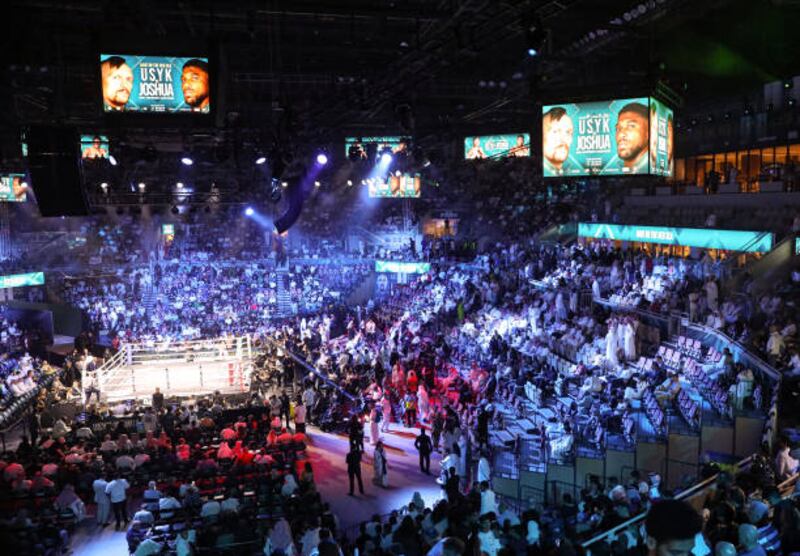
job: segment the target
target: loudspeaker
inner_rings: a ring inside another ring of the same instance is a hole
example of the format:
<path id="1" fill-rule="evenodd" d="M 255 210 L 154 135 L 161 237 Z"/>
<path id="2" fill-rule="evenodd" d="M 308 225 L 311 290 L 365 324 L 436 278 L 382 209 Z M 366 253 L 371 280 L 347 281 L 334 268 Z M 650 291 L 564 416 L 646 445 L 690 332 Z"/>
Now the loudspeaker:
<path id="1" fill-rule="evenodd" d="M 46 126 L 31 127 L 28 137 L 29 157 L 29 168 L 33 190 L 42 216 L 81 216 L 88 215 L 88 209 L 83 191 L 79 162 L 80 154 L 78 134 L 74 128 Z"/>
<path id="2" fill-rule="evenodd" d="M 290 185 L 286 193 L 285 197 L 288 201 L 288 206 L 284 214 L 275 220 L 275 226 L 278 233 L 282 233 L 289 229 L 295 223 L 299 217 L 303 207 L 305 197 L 302 182 L 295 182 Z"/>

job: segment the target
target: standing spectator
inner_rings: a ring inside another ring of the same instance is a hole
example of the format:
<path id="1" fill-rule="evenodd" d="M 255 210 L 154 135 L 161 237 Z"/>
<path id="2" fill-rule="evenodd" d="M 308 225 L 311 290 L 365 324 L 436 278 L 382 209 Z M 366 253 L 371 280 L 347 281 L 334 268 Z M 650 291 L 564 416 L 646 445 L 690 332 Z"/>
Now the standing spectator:
<path id="1" fill-rule="evenodd" d="M 123 521 L 126 526 L 129 521 L 127 510 L 127 490 L 130 486 L 127 480 L 118 474 L 116 478 L 107 484 L 105 492 L 109 495 L 110 500 L 114 513 L 116 524 L 115 530 L 120 530 Z"/>
<path id="2" fill-rule="evenodd" d="M 354 494 L 354 480 L 357 479 L 360 493 L 364 494 L 363 484 L 361 474 L 361 453 L 359 449 L 351 444 L 350 450 L 346 456 L 347 470 L 349 478 L 349 485 L 350 487 L 348 495 L 353 496 Z"/>
<path id="3" fill-rule="evenodd" d="M 152 396 L 152 406 L 156 412 L 160 412 L 164 405 L 164 396 L 161 392 L 159 387 L 156 387 L 154 392 Z"/>
<path id="4" fill-rule="evenodd" d="M 387 459 L 385 450 L 382 442 L 380 440 L 375 447 L 373 455 L 373 468 L 374 472 L 373 483 L 384 488 L 388 487 Z"/>
<path id="5" fill-rule="evenodd" d="M 425 428 L 426 427 L 422 426 L 420 432 L 415 441 L 415 447 L 419 453 L 419 463 L 421 471 L 426 474 L 430 474 L 429 467 L 430 469 L 430 457 L 433 450 L 433 445 L 430 437 L 426 435 Z"/>
<path id="6" fill-rule="evenodd" d="M 306 422 L 313 422 L 313 412 L 312 412 L 316 400 L 316 396 L 313 388 L 309 385 L 305 390 L 302 395 L 302 401 L 306 408 Z"/>
<path id="7" fill-rule="evenodd" d="M 96 523 L 102 527 L 106 527 L 109 523 L 111 504 L 109 496 L 106 490 L 108 483 L 105 477 L 99 477 L 93 482 L 92 486 L 94 493 L 94 500 L 97 506 L 96 513 Z"/>
<path id="8" fill-rule="evenodd" d="M 294 411 L 295 433 L 306 434 L 306 408 L 301 397 L 297 397 L 296 404 Z"/>

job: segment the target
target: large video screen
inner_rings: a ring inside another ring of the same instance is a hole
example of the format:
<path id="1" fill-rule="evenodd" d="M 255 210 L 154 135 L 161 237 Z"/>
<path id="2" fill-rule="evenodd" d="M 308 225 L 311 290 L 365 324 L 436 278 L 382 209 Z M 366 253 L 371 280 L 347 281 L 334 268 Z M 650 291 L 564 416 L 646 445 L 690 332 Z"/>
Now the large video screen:
<path id="1" fill-rule="evenodd" d="M 82 134 L 80 138 L 81 148 L 81 155 L 82 159 L 108 159 L 110 153 L 108 136 L 102 135 Z"/>
<path id="2" fill-rule="evenodd" d="M 352 159 L 373 159 L 386 150 L 390 150 L 394 154 L 404 152 L 408 150 L 408 139 L 397 136 L 371 136 L 367 137 L 345 137 L 345 154 Z"/>
<path id="3" fill-rule="evenodd" d="M 672 109 L 656 99 L 650 98 L 650 174 L 672 177 L 674 168 L 673 150 L 674 144 L 674 115 Z"/>
<path id="4" fill-rule="evenodd" d="M 663 160 L 664 170 L 659 175 L 668 175 L 667 159 L 671 149 L 671 129 L 668 124 L 671 120 L 672 111 L 659 102 L 654 108 L 656 112 L 651 112 L 651 98 L 640 97 L 597 102 L 571 103 L 544 106 L 542 119 L 543 177 L 602 175 L 644 175 L 656 172 Z M 657 128 L 651 127 L 651 113 L 655 116 Z M 651 138 L 651 129 L 656 134 Z"/>
<path id="5" fill-rule="evenodd" d="M 466 137 L 464 141 L 464 155 L 466 160 L 489 159 L 494 159 L 514 157 L 530 157 L 530 136 L 527 132 L 519 134 L 496 135 L 486 136 L 474 136 Z"/>
<path id="6" fill-rule="evenodd" d="M 421 178 L 419 174 L 402 174 L 399 176 L 392 174 L 385 178 L 373 178 L 366 180 L 369 190 L 369 196 L 377 198 L 419 198 L 421 195 Z"/>
<path id="7" fill-rule="evenodd" d="M 207 58 L 186 58 L 109 54 L 101 54 L 100 59 L 102 92 L 104 112 L 181 113 L 209 113 L 211 108 L 211 93 L 209 63 Z"/>
<path id="8" fill-rule="evenodd" d="M 0 175 L 0 202 L 25 202 L 27 199 L 27 193 L 28 187 L 23 174 Z"/>
<path id="9" fill-rule="evenodd" d="M 35 272 L 33 273 L 0 276 L 0 289 L 19 287 L 43 285 L 44 283 L 44 272 Z"/>

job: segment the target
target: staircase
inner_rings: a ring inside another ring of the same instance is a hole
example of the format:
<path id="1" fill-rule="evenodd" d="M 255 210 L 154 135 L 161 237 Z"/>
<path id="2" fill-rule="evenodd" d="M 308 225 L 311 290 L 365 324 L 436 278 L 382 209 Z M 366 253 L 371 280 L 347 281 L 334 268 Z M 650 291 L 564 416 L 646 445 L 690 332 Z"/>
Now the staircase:
<path id="1" fill-rule="evenodd" d="M 292 308 L 291 295 L 287 282 L 288 280 L 288 275 L 286 271 L 280 268 L 277 272 L 277 290 L 276 294 L 277 304 L 277 315 L 280 317 L 285 317 L 292 316 L 294 313 Z"/>
<path id="2" fill-rule="evenodd" d="M 151 284 L 145 288 L 142 294 L 141 302 L 147 314 L 150 314 L 153 308 L 157 302 L 158 294 L 155 288 Z"/>
<path id="3" fill-rule="evenodd" d="M 150 280 L 149 284 L 145 286 L 142 292 L 141 301 L 142 305 L 145 309 L 146 313 L 150 314 L 158 299 L 158 289 L 155 283 L 155 262 L 151 257 L 149 266 Z"/>

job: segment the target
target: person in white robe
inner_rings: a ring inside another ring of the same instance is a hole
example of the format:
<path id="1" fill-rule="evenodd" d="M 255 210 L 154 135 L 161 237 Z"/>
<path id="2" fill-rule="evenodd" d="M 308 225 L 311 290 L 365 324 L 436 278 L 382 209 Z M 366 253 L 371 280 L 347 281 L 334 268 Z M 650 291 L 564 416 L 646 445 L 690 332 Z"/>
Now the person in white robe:
<path id="1" fill-rule="evenodd" d="M 373 445 L 377 444 L 379 440 L 379 428 L 378 415 L 379 411 L 376 405 L 372 409 L 370 413 L 370 440 Z"/>
<path id="2" fill-rule="evenodd" d="M 608 331 L 606 337 L 606 351 L 605 356 L 610 365 L 615 368 L 619 366 L 619 362 L 617 352 L 618 348 L 617 343 L 617 327 L 616 322 L 612 319 L 608 325 Z"/>
<path id="3" fill-rule="evenodd" d="M 626 361 L 635 361 L 637 356 L 636 352 L 635 329 L 632 322 L 629 321 L 624 324 L 624 345 L 623 349 Z"/>
<path id="4" fill-rule="evenodd" d="M 427 388 L 424 383 L 420 383 L 418 387 L 417 396 L 418 405 L 419 417 L 422 422 L 427 422 L 429 414 L 430 408 L 430 400 Z"/>
<path id="5" fill-rule="evenodd" d="M 386 453 L 382 442 L 378 442 L 373 453 L 373 483 L 378 486 L 385 488 L 388 486 L 388 474 Z"/>

